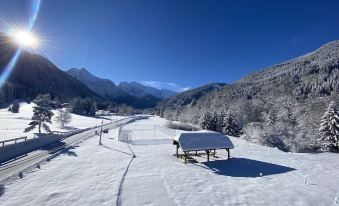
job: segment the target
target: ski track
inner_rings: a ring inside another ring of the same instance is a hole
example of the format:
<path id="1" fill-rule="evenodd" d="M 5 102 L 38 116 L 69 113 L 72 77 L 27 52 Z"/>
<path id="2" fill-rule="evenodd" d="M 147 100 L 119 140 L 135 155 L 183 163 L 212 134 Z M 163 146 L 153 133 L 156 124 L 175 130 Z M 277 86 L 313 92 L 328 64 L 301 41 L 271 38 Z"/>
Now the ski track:
<path id="1" fill-rule="evenodd" d="M 121 205 L 121 197 L 123 190 L 123 185 L 129 169 L 131 164 L 132 164 L 133 161 L 136 156 L 130 145 L 127 143 L 128 146 L 130 151 L 132 154 L 132 156 L 128 164 L 124 173 L 120 182 L 117 196 L 116 205 L 119 206 Z"/>

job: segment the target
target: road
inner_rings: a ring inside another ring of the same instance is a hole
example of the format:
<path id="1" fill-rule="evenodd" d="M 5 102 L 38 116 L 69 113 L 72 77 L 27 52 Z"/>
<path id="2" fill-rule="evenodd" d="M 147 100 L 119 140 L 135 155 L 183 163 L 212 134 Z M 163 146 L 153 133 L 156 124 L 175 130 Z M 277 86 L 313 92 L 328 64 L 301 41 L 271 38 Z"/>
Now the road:
<path id="1" fill-rule="evenodd" d="M 39 166 L 39 162 L 40 163 L 47 160 L 48 161 L 66 150 L 71 147 L 76 145 L 85 140 L 96 135 L 96 132 L 100 134 L 100 127 L 99 127 L 68 137 L 59 142 L 48 145 L 38 150 L 33 151 L 23 156 L 17 158 L 11 161 L 4 163 L 0 166 L 0 183 L 11 177 L 15 175 L 19 175 L 21 172 L 30 168 Z M 132 121 L 136 120 L 141 117 L 128 117 L 111 123 L 107 125 L 103 126 L 103 130 L 108 129 L 113 129 L 119 127 Z"/>

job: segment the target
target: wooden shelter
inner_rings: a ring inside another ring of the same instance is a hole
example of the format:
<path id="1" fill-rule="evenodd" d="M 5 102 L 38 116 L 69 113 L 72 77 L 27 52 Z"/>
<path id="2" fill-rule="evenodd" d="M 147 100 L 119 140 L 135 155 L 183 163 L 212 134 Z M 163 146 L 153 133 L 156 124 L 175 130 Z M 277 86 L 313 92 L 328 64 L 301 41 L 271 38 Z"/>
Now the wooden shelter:
<path id="1" fill-rule="evenodd" d="M 225 149 L 228 154 L 228 160 L 230 157 L 230 149 L 234 149 L 234 146 L 230 139 L 225 135 L 221 133 L 217 132 L 207 131 L 201 131 L 197 132 L 185 132 L 178 135 L 173 138 L 173 145 L 176 145 L 176 156 L 179 157 L 178 149 L 181 148 L 184 154 L 184 159 L 187 163 L 187 159 L 190 152 L 194 152 L 197 154 L 198 151 L 205 151 L 207 155 L 207 161 L 209 161 L 211 151 L 214 151 L 214 156 L 217 149 Z"/>

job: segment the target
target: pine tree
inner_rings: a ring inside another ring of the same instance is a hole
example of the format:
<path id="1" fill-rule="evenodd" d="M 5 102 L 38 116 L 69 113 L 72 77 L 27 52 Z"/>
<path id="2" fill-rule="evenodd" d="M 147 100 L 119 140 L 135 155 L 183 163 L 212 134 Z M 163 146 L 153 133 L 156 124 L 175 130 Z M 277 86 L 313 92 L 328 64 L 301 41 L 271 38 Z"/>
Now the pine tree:
<path id="1" fill-rule="evenodd" d="M 11 111 L 13 113 L 18 113 L 20 108 L 20 107 L 19 103 L 15 102 L 8 108 L 8 111 Z"/>
<path id="2" fill-rule="evenodd" d="M 277 119 L 277 115 L 275 111 L 276 110 L 271 109 L 273 110 L 270 110 L 266 118 L 267 122 L 269 125 L 273 125 L 276 121 Z"/>
<path id="3" fill-rule="evenodd" d="M 56 117 L 56 121 L 63 127 L 71 122 L 72 118 L 71 114 L 66 110 L 60 109 L 58 111 L 58 115 Z"/>
<path id="4" fill-rule="evenodd" d="M 226 117 L 226 113 L 225 112 L 221 112 L 221 113 L 218 114 L 218 113 L 213 114 L 215 115 L 214 118 L 215 127 L 214 131 L 221 132 L 223 132 L 223 129 L 225 125 L 224 124 L 224 118 Z"/>
<path id="5" fill-rule="evenodd" d="M 25 129 L 24 132 L 28 132 L 32 130 L 37 126 L 38 126 L 38 132 L 41 133 L 41 127 L 48 132 L 51 132 L 49 126 L 45 123 L 52 123 L 51 120 L 52 116 L 54 115 L 52 111 L 51 113 L 51 107 L 48 106 L 45 101 L 41 101 L 38 105 L 33 107 L 33 113 L 32 120 L 29 124 L 30 126 Z"/>
<path id="6" fill-rule="evenodd" d="M 227 113 L 224 118 L 223 121 L 223 132 L 224 134 L 238 137 L 239 136 L 242 134 L 242 130 L 240 126 L 236 121 L 234 117 L 231 113 Z"/>
<path id="7" fill-rule="evenodd" d="M 97 108 L 97 103 L 94 101 L 91 106 L 88 112 L 88 115 L 91 116 L 95 116 Z"/>
<path id="8" fill-rule="evenodd" d="M 200 122 L 200 125 L 202 129 L 211 130 L 212 126 L 212 115 L 208 112 L 206 112 Z"/>
<path id="9" fill-rule="evenodd" d="M 287 110 L 287 120 L 289 124 L 293 127 L 297 126 L 298 123 L 297 120 L 296 116 L 294 115 L 290 108 Z"/>
<path id="10" fill-rule="evenodd" d="M 216 112 L 215 111 L 212 115 L 211 123 L 210 128 L 209 130 L 216 131 L 218 131 L 218 128 L 220 128 L 219 114 Z"/>
<path id="11" fill-rule="evenodd" d="M 336 147 L 338 150 L 339 146 L 339 113 L 337 109 L 336 110 L 336 105 L 334 101 L 332 101 L 329 105 L 324 114 L 321 120 L 320 128 L 319 129 L 321 138 L 319 139 L 324 142 L 324 147 L 327 148 Z"/>

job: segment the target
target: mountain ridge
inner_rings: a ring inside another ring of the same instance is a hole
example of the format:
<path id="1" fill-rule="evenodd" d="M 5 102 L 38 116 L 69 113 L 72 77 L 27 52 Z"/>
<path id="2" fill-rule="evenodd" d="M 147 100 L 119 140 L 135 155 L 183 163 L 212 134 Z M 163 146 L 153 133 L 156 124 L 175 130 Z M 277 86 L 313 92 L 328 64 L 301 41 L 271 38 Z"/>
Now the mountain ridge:
<path id="1" fill-rule="evenodd" d="M 174 96 L 178 93 L 165 89 L 158 89 L 153 87 L 147 86 L 141 83 L 135 81 L 129 82 L 120 82 L 119 84 L 115 84 L 111 79 L 105 79 L 101 78 L 94 75 L 84 68 L 79 69 L 75 68 L 70 69 L 65 72 L 76 78 L 87 85 L 88 87 L 102 96 L 110 98 L 111 97 L 116 97 L 129 95 L 137 97 L 143 97 L 149 95 L 151 95 L 159 99 L 163 99 Z"/>

